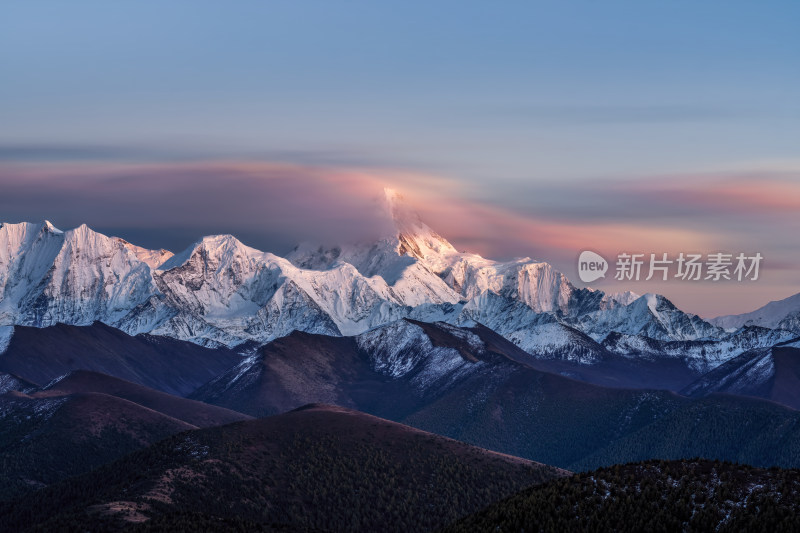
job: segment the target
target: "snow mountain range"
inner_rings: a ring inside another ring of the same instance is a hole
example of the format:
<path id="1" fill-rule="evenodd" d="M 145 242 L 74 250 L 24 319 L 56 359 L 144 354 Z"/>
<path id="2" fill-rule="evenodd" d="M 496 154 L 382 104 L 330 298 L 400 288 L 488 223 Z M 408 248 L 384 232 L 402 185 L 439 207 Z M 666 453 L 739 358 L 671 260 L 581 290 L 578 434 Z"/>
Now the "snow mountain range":
<path id="1" fill-rule="evenodd" d="M 405 318 L 468 327 L 480 324 L 496 331 L 533 356 L 592 365 L 609 355 L 680 358 L 699 371 L 707 371 L 747 350 L 766 347 L 800 336 L 800 294 L 750 314 L 707 321 L 682 311 L 661 295 L 610 294 L 576 286 L 548 263 L 524 258 L 501 263 L 459 250 L 421 221 L 396 192 L 386 189 L 383 206 L 390 229 L 373 242 L 324 247 L 303 244 L 284 257 L 250 248 L 231 235 L 207 236 L 177 255 L 165 250 L 146 250 L 119 238 L 102 235 L 84 225 L 64 232 L 49 223 L 0 224 L 0 351 L 5 349 L 15 325 L 41 327 L 57 324 L 84 325 L 101 322 L 132 335 L 146 333 L 185 340 L 208 347 L 233 347 L 251 342 L 263 344 L 294 331 L 352 337 Z"/>

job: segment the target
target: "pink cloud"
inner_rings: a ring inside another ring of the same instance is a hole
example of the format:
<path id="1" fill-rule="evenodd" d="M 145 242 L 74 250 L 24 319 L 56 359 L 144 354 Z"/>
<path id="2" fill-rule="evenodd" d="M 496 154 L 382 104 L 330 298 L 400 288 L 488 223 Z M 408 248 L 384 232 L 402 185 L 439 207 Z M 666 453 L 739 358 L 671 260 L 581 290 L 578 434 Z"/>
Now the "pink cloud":
<path id="1" fill-rule="evenodd" d="M 800 289 L 797 260 L 798 210 L 800 206 L 800 181 L 770 174 L 757 181 L 748 176 L 679 176 L 630 182 L 606 182 L 594 188 L 547 184 L 551 204 L 538 212 L 534 203 L 528 214 L 479 200 L 488 191 L 449 177 L 387 169 L 345 168 L 242 161 L 213 161 L 198 163 L 128 164 L 99 163 L 17 164 L 0 167 L 0 218 L 8 221 L 49 219 L 68 228 L 84 222 L 102 231 L 113 232 L 137 244 L 180 250 L 206 233 L 233 233 L 250 245 L 280 254 L 299 241 L 337 242 L 371 237 L 386 224 L 376 202 L 384 186 L 399 188 L 428 224 L 460 248 L 494 258 L 528 256 L 554 263 L 574 280 L 574 260 L 582 249 L 593 249 L 609 257 L 623 251 L 650 253 L 709 252 L 728 246 L 740 246 L 742 251 L 762 251 L 775 268 L 765 273 L 762 294 L 787 296 Z M 753 302 L 756 289 L 706 288 L 684 284 L 618 286 L 611 282 L 599 288 L 654 290 L 691 305 L 690 310 L 708 315 L 749 310 L 765 302 Z M 590 199 L 595 212 L 587 214 L 573 204 L 579 193 Z M 755 221 L 742 231 L 742 220 L 753 215 L 770 219 L 766 223 Z M 708 291 L 726 295 L 718 300 L 707 297 Z M 736 291 L 747 295 L 735 305 Z"/>
<path id="2" fill-rule="evenodd" d="M 0 173 L 5 193 L 0 203 L 5 213 L 13 210 L 14 205 L 36 204 L 43 216 L 57 217 L 58 212 L 79 213 L 91 225 L 147 227 L 226 228 L 284 232 L 293 238 L 325 240 L 361 237 L 378 227 L 381 215 L 374 202 L 384 186 L 398 187 L 434 228 L 461 246 L 487 256 L 535 255 L 545 259 L 554 256 L 566 259 L 589 247 L 608 254 L 623 251 L 663 251 L 704 250 L 714 246 L 715 236 L 705 228 L 689 228 L 637 220 L 585 220 L 577 216 L 570 220 L 521 213 L 469 199 L 465 187 L 453 178 L 383 169 L 355 169 L 306 166 L 260 162 L 214 161 L 201 163 L 123 165 L 119 164 L 19 165 Z M 685 179 L 681 181 L 636 183 L 626 187 L 626 194 L 671 203 L 692 204 L 699 210 L 706 208 L 739 210 L 753 204 L 762 209 L 800 207 L 800 185 L 771 182 L 756 185 L 743 181 L 707 182 Z"/>
<path id="3" fill-rule="evenodd" d="M 793 212 L 800 210 L 800 174 L 792 176 L 765 174 L 759 175 L 731 175 L 725 176 L 713 175 L 675 176 L 654 180 L 620 184 L 615 186 L 622 193 L 661 204 L 674 203 L 691 206 L 697 209 L 715 213 L 766 214 Z"/>

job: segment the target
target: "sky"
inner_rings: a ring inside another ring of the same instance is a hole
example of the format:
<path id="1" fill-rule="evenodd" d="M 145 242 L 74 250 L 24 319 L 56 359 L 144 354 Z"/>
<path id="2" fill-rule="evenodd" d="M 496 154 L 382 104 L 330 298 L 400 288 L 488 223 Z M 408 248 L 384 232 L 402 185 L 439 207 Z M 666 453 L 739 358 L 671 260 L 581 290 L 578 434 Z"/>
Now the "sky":
<path id="1" fill-rule="evenodd" d="M 205 234 L 231 233 L 259 249 L 285 254 L 296 242 L 361 239 L 375 223 L 374 199 L 385 185 L 401 191 L 430 225 L 461 249 L 500 259 L 527 256 L 553 263 L 578 285 L 577 256 L 586 248 L 612 259 L 619 253 L 762 253 L 761 278 L 750 282 L 617 282 L 610 276 L 591 285 L 601 289 L 661 292 L 685 310 L 707 316 L 744 312 L 800 291 L 800 2 L 792 1 L 619 1 L 435 2 L 285 1 L 61 2 L 9 0 L 0 5 L 0 221 L 49 220 L 63 229 L 86 224 L 143 246 L 181 250 Z"/>

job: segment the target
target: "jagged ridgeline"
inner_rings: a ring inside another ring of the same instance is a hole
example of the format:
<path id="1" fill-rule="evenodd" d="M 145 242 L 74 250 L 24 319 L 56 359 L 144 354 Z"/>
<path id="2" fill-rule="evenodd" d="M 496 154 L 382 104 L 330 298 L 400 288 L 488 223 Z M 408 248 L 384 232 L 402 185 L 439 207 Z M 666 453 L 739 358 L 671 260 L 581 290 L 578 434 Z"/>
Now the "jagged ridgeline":
<path id="1" fill-rule="evenodd" d="M 594 363 L 608 350 L 625 355 L 656 352 L 686 359 L 695 370 L 702 373 L 744 350 L 770 345 L 797 336 L 800 329 L 792 317 L 800 311 L 800 303 L 781 307 L 762 330 L 744 335 L 734 329 L 754 322 L 727 317 L 716 325 L 681 311 L 661 295 L 610 294 L 576 287 L 550 264 L 526 258 L 501 263 L 459 250 L 421 221 L 395 192 L 387 189 L 383 205 L 390 230 L 372 242 L 343 244 L 335 247 L 299 246 L 284 258 L 250 248 L 230 235 L 207 236 L 176 256 L 166 250 L 146 250 L 120 239 L 99 234 L 84 225 L 63 233 L 48 222 L 0 225 L 0 349 L 7 343 L 14 324 L 41 327 L 61 323 L 84 326 L 99 321 L 130 334 L 152 333 L 214 347 L 267 342 L 295 330 L 332 335 L 354 335 L 405 317 L 431 322 L 441 320 L 460 325 L 484 324 L 537 356 Z M 652 345 L 672 342 L 696 343 L 679 347 Z M 605 343 L 611 333 L 618 335 Z"/>

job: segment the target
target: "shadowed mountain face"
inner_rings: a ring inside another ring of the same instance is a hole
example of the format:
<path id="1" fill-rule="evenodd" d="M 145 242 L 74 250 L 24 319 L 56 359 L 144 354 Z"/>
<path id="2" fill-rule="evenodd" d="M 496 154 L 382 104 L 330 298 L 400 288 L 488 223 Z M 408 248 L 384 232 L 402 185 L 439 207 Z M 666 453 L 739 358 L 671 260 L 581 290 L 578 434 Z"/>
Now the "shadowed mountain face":
<path id="1" fill-rule="evenodd" d="M 55 392 L 33 395 L 11 392 L 0 397 L 0 461 L 4 467 L 0 471 L 0 498 L 7 499 L 87 471 L 181 431 L 195 428 L 195 426 L 120 398 L 98 393 L 81 393 L 65 395 Z"/>
<path id="2" fill-rule="evenodd" d="M 116 530 L 142 522 L 158 531 L 182 525 L 195 530 L 198 524 L 215 524 L 214 531 L 241 530 L 432 531 L 523 488 L 565 475 L 564 471 L 516 458 L 493 453 L 365 414 L 337 407 L 313 405 L 282 415 L 178 435 L 93 472 L 0 509 L 11 528 L 64 526 L 87 527 L 93 530 Z"/>
<path id="3" fill-rule="evenodd" d="M 714 531 L 728 532 L 751 531 L 797 531 L 797 514 L 800 510 L 800 473 L 796 470 L 764 470 L 736 464 L 691 460 L 687 461 L 663 461 L 623 465 L 558 480 L 526 490 L 457 522 L 444 530 L 449 533 L 484 531 Z"/>
<path id="4" fill-rule="evenodd" d="M 647 460 L 655 458 L 673 460 L 691 457 L 699 457 L 730 461 L 764 467 L 780 466 L 786 468 L 797 468 L 800 464 L 800 412 L 769 401 L 726 395 L 713 395 L 708 397 L 683 403 L 679 408 L 659 415 L 656 420 L 635 430 L 625 432 L 602 448 L 571 464 L 575 470 L 584 470 L 626 462 Z"/>
<path id="5" fill-rule="evenodd" d="M 405 396 L 402 386 L 390 387 L 388 379 L 372 369 L 366 356 L 358 351 L 355 339 L 348 337 L 333 337 L 295 332 L 288 336 L 278 339 L 259 349 L 256 355 L 248 357 L 237 366 L 195 391 L 190 397 L 198 400 L 261 417 L 279 414 L 311 402 L 324 402 L 357 409 L 363 404 L 379 401 L 383 395 L 389 402 Z"/>
<path id="6" fill-rule="evenodd" d="M 665 391 L 604 388 L 541 370 L 550 363 L 536 360 L 487 328 L 457 328 L 444 323 L 429 324 L 405 320 L 349 339 L 297 333 L 270 343 L 236 367 L 198 390 L 193 398 L 256 415 L 275 413 L 311 401 L 335 402 L 476 445 L 570 469 L 588 469 L 621 462 L 659 457 L 674 458 L 700 456 L 741 461 L 766 466 L 800 464 L 800 417 L 800 413 L 770 402 L 724 395 L 694 400 Z"/>
<path id="7" fill-rule="evenodd" d="M 403 320 L 355 337 L 333 337 L 297 332 L 267 344 L 256 353 L 194 392 L 193 398 L 257 416 L 277 414 L 309 402 L 327 402 L 358 409 L 394 419 L 401 419 L 451 391 L 454 386 L 473 374 L 476 381 L 505 369 L 512 373 L 523 372 L 535 377 L 544 372 L 617 388 L 638 388 L 649 379 L 661 383 L 669 377 L 687 383 L 697 377 L 679 363 L 672 364 L 668 361 L 638 362 L 606 352 L 602 361 L 590 366 L 567 361 L 537 359 L 495 332 L 479 324 L 472 328 L 457 328 L 444 323 L 433 324 L 409 320 Z M 573 382 L 554 377 L 555 381 Z"/>
<path id="8" fill-rule="evenodd" d="M 683 390 L 689 396 L 700 397 L 717 392 L 765 398 L 800 410 L 800 348 L 785 346 L 749 350 L 719 366 Z"/>
<path id="9" fill-rule="evenodd" d="M 63 378 L 49 385 L 41 395 L 88 393 L 101 393 L 127 400 L 197 427 L 210 427 L 250 419 L 250 416 L 216 406 L 171 395 L 106 375 L 88 371 L 74 371 Z"/>
<path id="10" fill-rule="evenodd" d="M 0 372 L 0 394 L 4 394 L 11 391 L 29 392 L 38 389 L 39 386 L 12 374 Z"/>
<path id="11" fill-rule="evenodd" d="M 87 471 L 176 433 L 190 429 L 215 426 L 250 419 L 245 415 L 207 404 L 174 396 L 115 378 L 87 371 L 76 371 L 43 390 L 0 394 L 0 458 L 3 468 L 0 472 L 0 498 L 8 498 Z"/>
<path id="12" fill-rule="evenodd" d="M 11 373 L 35 383 L 46 384 L 74 370 L 89 370 L 113 376 L 172 394 L 185 396 L 201 385 L 240 361 L 240 356 L 228 349 L 210 349 L 170 338 L 145 335 L 131 336 L 119 330 L 99 323 L 88 326 L 71 326 L 60 324 L 45 328 L 39 328 L 16 326 L 7 349 L 0 358 L 0 372 Z"/>

